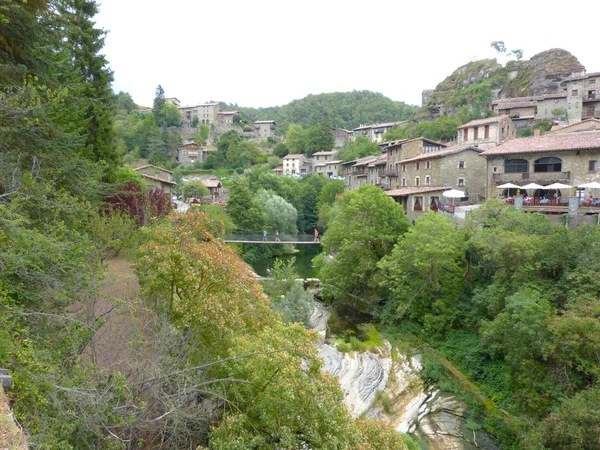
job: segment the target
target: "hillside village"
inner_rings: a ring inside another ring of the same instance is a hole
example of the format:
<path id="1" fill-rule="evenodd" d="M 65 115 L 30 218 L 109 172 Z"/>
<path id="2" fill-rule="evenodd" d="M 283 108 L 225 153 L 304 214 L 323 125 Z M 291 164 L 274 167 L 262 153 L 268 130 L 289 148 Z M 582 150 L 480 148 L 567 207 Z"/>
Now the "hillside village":
<path id="1" fill-rule="evenodd" d="M 596 88 L 600 83 L 600 72 L 589 73 L 567 52 L 554 49 L 543 54 L 566 59 L 559 72 L 548 74 L 547 65 L 542 69 L 550 81 L 545 84 L 539 81 L 533 90 L 539 94 L 520 97 L 506 97 L 509 90 L 497 89 L 495 93 L 499 97 L 489 102 L 487 111 L 481 111 L 481 117 L 458 126 L 453 140 L 441 142 L 423 137 L 389 140 L 385 134 L 409 124 L 405 121 L 360 125 L 352 130 L 332 128 L 334 147 L 319 150 L 310 155 L 295 153 L 284 155 L 281 165 L 272 169 L 279 176 L 301 177 L 312 174 L 343 180 L 346 189 L 352 190 L 364 185 L 377 185 L 402 206 L 412 220 L 428 210 L 438 211 L 462 203 L 479 203 L 484 199 L 498 196 L 512 202 L 517 193 L 525 197 L 525 208 L 534 207 L 549 213 L 562 213 L 573 195 L 571 189 L 598 180 L 598 161 L 600 157 L 600 98 Z M 185 139 L 175 158 L 180 164 L 203 163 L 216 148 L 212 144 L 200 145 L 190 138 L 192 124 L 206 124 L 212 127 L 211 138 L 235 128 L 240 116 L 238 111 L 221 111 L 217 101 L 184 107 L 176 97 L 164 99 L 180 109 Z M 285 138 L 276 134 L 275 120 L 257 120 L 241 134 L 244 139 L 259 142 L 270 139 L 274 142 L 285 142 Z M 360 137 L 379 145 L 381 154 L 345 161 L 339 157 L 341 148 Z M 600 204 L 594 199 L 595 191 L 579 189 L 577 196 L 588 199 L 579 206 L 596 207 Z M 424 91 L 422 109 L 431 108 L 431 99 L 436 97 L 436 91 Z M 569 187 L 557 191 L 557 198 L 544 186 L 560 183 Z M 453 188 L 465 194 L 454 199 L 445 198 L 443 194 Z M 507 76 L 511 80 L 520 76 L 515 67 Z M 492 75 L 480 72 L 480 77 L 471 78 L 477 81 Z M 522 132 L 528 132 L 533 136 L 519 137 Z M 596 209 L 588 209 L 587 214 L 597 213 Z M 570 72 L 566 73 L 565 64 L 570 65 Z"/>

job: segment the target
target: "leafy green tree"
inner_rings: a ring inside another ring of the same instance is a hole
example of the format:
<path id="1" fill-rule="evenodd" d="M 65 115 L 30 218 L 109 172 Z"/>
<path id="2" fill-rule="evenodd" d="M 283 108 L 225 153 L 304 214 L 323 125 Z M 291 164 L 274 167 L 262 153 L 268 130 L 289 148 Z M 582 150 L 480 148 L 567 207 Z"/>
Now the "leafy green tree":
<path id="1" fill-rule="evenodd" d="M 164 124 L 168 127 L 177 127 L 181 126 L 182 119 L 181 114 L 178 108 L 173 104 L 169 103 L 165 103 L 162 108 L 161 115 L 164 119 Z"/>
<path id="2" fill-rule="evenodd" d="M 266 225 L 266 219 L 262 209 L 250 190 L 246 179 L 238 179 L 233 182 L 230 188 L 230 192 L 227 204 L 227 211 L 237 226 L 239 231 L 243 233 L 259 233 L 263 231 Z"/>
<path id="3" fill-rule="evenodd" d="M 323 285 L 323 293 L 328 297 L 334 297 L 337 302 L 346 302 L 357 299 L 374 300 L 378 299 L 378 288 L 377 281 L 379 274 L 378 261 L 391 252 L 398 239 L 408 230 L 410 224 L 401 206 L 375 186 L 364 186 L 356 190 L 346 192 L 334 204 L 334 217 L 327 232 L 321 241 L 326 255 L 332 257 L 324 261 L 320 274 Z"/>
<path id="4" fill-rule="evenodd" d="M 358 136 L 355 141 L 348 142 L 340 152 L 339 157 L 344 161 L 350 161 L 356 159 L 374 155 L 381 155 L 381 149 L 377 143 L 371 142 L 366 136 Z"/>
<path id="5" fill-rule="evenodd" d="M 181 188 L 181 190 L 183 197 L 188 199 L 193 198 L 198 198 L 209 195 L 209 191 L 205 184 L 200 180 L 192 180 L 185 182 Z"/>
<path id="6" fill-rule="evenodd" d="M 307 148 L 308 144 L 308 139 L 307 132 L 302 127 L 298 125 L 293 124 L 289 126 L 289 127 L 285 137 L 285 144 L 289 152 L 293 154 L 306 153 Z"/>
<path id="7" fill-rule="evenodd" d="M 295 208 L 281 197 L 275 194 L 271 194 L 264 190 L 258 193 L 258 200 L 266 217 L 267 229 L 270 233 L 274 233 L 278 231 L 283 234 L 288 234 L 295 235 L 298 231 L 296 226 L 297 218 L 297 212 Z"/>
<path id="8" fill-rule="evenodd" d="M 295 282 L 285 296 L 274 301 L 271 305 L 272 309 L 280 313 L 285 320 L 290 322 L 303 324 L 308 329 L 311 325 L 310 320 L 314 307 L 314 297 L 311 291 L 304 289 L 301 282 Z"/>
<path id="9" fill-rule="evenodd" d="M 276 157 L 282 158 L 289 154 L 289 151 L 286 144 L 280 142 L 274 147 L 273 151 L 273 155 L 278 156 Z"/>
<path id="10" fill-rule="evenodd" d="M 386 308 L 386 317 L 391 321 L 400 321 L 405 317 L 409 317 L 423 324 L 428 332 L 441 333 L 449 329 L 460 313 L 460 304 L 464 297 L 466 284 L 464 276 L 465 236 L 446 217 L 430 212 L 416 219 L 415 223 L 397 244 L 393 251 L 380 262 L 379 267 L 382 271 L 382 284 L 388 288 L 390 295 Z"/>

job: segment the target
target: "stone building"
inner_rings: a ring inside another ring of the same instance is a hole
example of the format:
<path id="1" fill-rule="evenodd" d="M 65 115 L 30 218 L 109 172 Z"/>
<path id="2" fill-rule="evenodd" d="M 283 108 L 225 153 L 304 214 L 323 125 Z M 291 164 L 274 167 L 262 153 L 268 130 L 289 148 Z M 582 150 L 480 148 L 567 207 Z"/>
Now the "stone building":
<path id="1" fill-rule="evenodd" d="M 217 121 L 219 110 L 219 104 L 212 102 L 210 103 L 201 104 L 193 106 L 181 106 L 179 107 L 184 123 L 190 124 L 197 116 L 199 124 L 212 124 Z"/>
<path id="2" fill-rule="evenodd" d="M 199 145 L 192 140 L 189 140 L 183 143 L 185 144 L 178 150 L 177 161 L 183 164 L 192 163 L 198 160 L 202 162 L 202 151 Z"/>
<path id="3" fill-rule="evenodd" d="M 573 71 L 572 75 L 565 80 L 567 91 L 567 111 L 569 124 L 575 123 L 587 118 L 600 118 L 600 93 L 599 89 L 600 83 L 600 72 L 591 73 L 587 74 L 583 68 L 578 69 L 580 70 Z"/>
<path id="4" fill-rule="evenodd" d="M 341 163 L 340 166 L 340 175 L 344 176 L 344 184 L 346 189 L 352 190 L 368 184 L 368 165 L 378 159 L 378 156 L 369 156 L 363 158 Z"/>
<path id="5" fill-rule="evenodd" d="M 218 113 L 217 117 L 217 121 L 221 124 L 233 124 L 233 119 L 235 115 L 239 114 L 239 112 L 237 111 L 222 111 Z"/>
<path id="6" fill-rule="evenodd" d="M 367 178 L 367 184 L 382 186 L 382 181 L 387 164 L 388 155 L 386 153 L 381 155 L 367 166 L 368 173 Z"/>
<path id="7" fill-rule="evenodd" d="M 267 120 L 263 121 L 254 121 L 254 128 L 258 138 L 261 140 L 265 140 L 269 137 L 275 137 L 276 124 L 274 120 Z"/>
<path id="8" fill-rule="evenodd" d="M 485 151 L 483 155 L 486 159 L 486 190 L 489 197 L 501 194 L 497 186 L 506 183 L 521 185 L 532 183 L 546 185 L 558 182 L 573 186 L 593 181 L 600 181 L 599 167 L 600 155 L 600 121 L 592 120 L 560 128 L 546 134 L 520 139 L 512 139 L 496 147 Z M 541 192 L 527 192 L 533 196 L 539 196 Z M 561 193 L 568 196 L 569 192 Z"/>
<path id="9" fill-rule="evenodd" d="M 346 143 L 350 141 L 352 135 L 352 131 L 341 128 L 333 128 L 334 143 L 334 147 L 339 148 L 344 147 Z"/>
<path id="10" fill-rule="evenodd" d="M 352 134 L 350 138 L 353 142 L 357 137 L 362 136 L 367 137 L 371 142 L 375 142 L 379 143 L 383 142 L 383 136 L 394 127 L 402 126 L 404 124 L 408 121 L 399 121 L 395 122 L 383 123 L 367 125 L 362 125 L 352 130 Z"/>
<path id="11" fill-rule="evenodd" d="M 306 158 L 304 154 L 287 154 L 283 159 L 283 175 L 290 176 L 300 176 L 306 174 L 308 165 Z"/>
<path id="12" fill-rule="evenodd" d="M 566 120 L 567 102 L 567 91 L 558 93 L 543 95 L 538 98 L 535 116 L 535 120 L 542 120 L 546 121 L 551 120 L 558 121 L 562 121 Z M 564 110 L 565 114 L 554 113 L 560 109 Z"/>
<path id="13" fill-rule="evenodd" d="M 146 165 L 133 169 L 139 172 L 149 186 L 159 189 L 166 193 L 171 194 L 174 190 L 177 183 L 174 181 L 173 172 L 153 165 Z"/>
<path id="14" fill-rule="evenodd" d="M 488 149 L 496 146 L 508 139 L 516 138 L 516 128 L 511 118 L 507 115 L 506 115 L 471 121 L 457 128 L 457 144 L 460 146 L 470 145 L 477 146 L 483 149 Z"/>
<path id="15" fill-rule="evenodd" d="M 178 107 L 180 107 L 180 101 L 175 97 L 167 97 L 169 98 L 165 98 L 165 103 L 169 103 L 174 105 Z"/>

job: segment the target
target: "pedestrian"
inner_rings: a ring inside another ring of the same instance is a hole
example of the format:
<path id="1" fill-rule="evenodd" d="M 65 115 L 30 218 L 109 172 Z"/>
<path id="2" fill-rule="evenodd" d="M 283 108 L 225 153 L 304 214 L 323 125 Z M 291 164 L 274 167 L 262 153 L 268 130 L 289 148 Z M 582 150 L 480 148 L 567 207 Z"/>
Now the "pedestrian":
<path id="1" fill-rule="evenodd" d="M 271 272 L 269 268 L 267 268 L 266 271 L 266 278 L 270 278 Z"/>
<path id="2" fill-rule="evenodd" d="M 317 229 L 315 227 L 314 232 L 314 238 L 313 242 L 319 242 L 319 233 Z"/>
<path id="3" fill-rule="evenodd" d="M 280 242 L 279 236 L 279 232 L 277 231 L 276 230 L 275 236 L 275 240 L 276 242 Z"/>
<path id="4" fill-rule="evenodd" d="M 266 242 L 267 240 L 267 231 L 265 230 L 263 230 L 263 241 Z"/>

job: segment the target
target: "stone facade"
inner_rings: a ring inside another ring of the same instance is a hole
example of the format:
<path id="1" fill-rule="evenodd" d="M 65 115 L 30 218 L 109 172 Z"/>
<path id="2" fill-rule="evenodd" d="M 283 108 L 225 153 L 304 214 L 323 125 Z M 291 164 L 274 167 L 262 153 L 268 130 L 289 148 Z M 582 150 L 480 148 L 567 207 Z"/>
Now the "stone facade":
<path id="1" fill-rule="evenodd" d="M 167 170 L 153 165 L 147 165 L 133 169 L 138 171 L 148 185 L 148 186 L 160 189 L 164 192 L 171 194 L 173 191 L 177 183 L 173 180 L 173 172 Z"/>
<path id="2" fill-rule="evenodd" d="M 566 119 L 566 115 L 558 115 L 553 113 L 553 110 L 564 109 L 566 114 L 567 108 L 567 94 L 565 91 L 564 93 L 550 94 L 542 96 L 538 99 L 535 117 L 536 120 L 543 120 L 547 121 L 550 120 L 563 121 Z"/>
<path id="3" fill-rule="evenodd" d="M 600 118 L 600 72 L 586 74 L 584 69 L 574 72 L 565 82 L 567 89 L 567 111 L 569 124 L 578 122 L 586 118 Z"/>
<path id="4" fill-rule="evenodd" d="M 457 145 L 462 146 L 468 145 L 477 146 L 483 149 L 489 149 L 498 145 L 508 139 L 516 138 L 516 128 L 510 117 L 506 115 L 501 116 L 472 121 L 457 128 Z"/>
<path id="5" fill-rule="evenodd" d="M 334 128 L 333 130 L 334 142 L 334 147 L 339 148 L 343 147 L 345 144 L 349 142 L 352 135 L 352 131 L 341 128 Z"/>
<path id="6" fill-rule="evenodd" d="M 183 123 L 192 123 L 192 122 L 196 116 L 200 124 L 212 124 L 217 121 L 219 110 L 219 103 L 207 103 L 193 106 L 189 106 L 179 107 L 182 117 Z"/>
<path id="7" fill-rule="evenodd" d="M 275 137 L 275 132 L 276 126 L 275 121 L 271 120 L 267 121 L 258 121 L 254 122 L 254 126 L 257 136 L 260 140 L 264 140 L 270 137 Z"/>
<path id="8" fill-rule="evenodd" d="M 202 151 L 200 147 L 197 143 L 193 142 L 186 142 L 183 147 L 178 150 L 177 161 L 183 164 L 193 163 L 199 159 L 203 163 L 202 155 Z"/>
<path id="9" fill-rule="evenodd" d="M 506 183 L 512 183 L 518 185 L 524 185 L 532 182 L 542 185 L 546 185 L 558 182 L 569 185 L 574 186 L 593 181 L 600 181 L 599 165 L 600 161 L 600 130 L 588 131 L 577 131 L 565 126 L 565 129 L 543 135 L 509 141 L 493 149 L 485 151 L 483 155 L 487 160 L 487 175 L 486 180 L 488 197 L 500 195 L 497 186 Z M 563 191 L 564 196 L 570 193 Z M 529 192 L 531 196 L 536 192 Z"/>
<path id="10" fill-rule="evenodd" d="M 299 176 L 307 173 L 307 161 L 304 154 L 287 154 L 283 159 L 283 175 L 290 176 Z"/>

